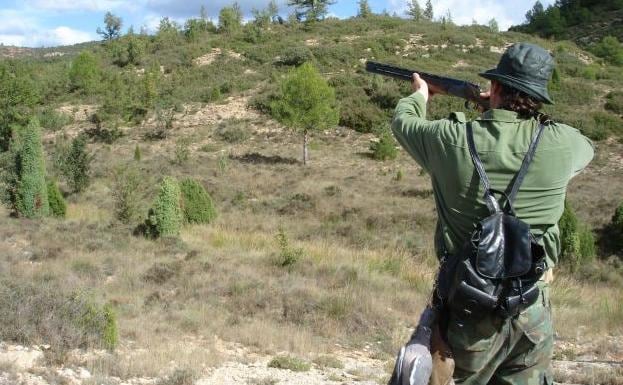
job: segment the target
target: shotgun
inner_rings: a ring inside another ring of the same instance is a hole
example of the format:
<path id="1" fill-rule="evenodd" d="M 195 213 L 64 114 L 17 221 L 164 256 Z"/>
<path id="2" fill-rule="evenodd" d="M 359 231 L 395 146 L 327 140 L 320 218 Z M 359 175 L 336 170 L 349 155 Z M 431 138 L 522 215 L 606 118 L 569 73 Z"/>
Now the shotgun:
<path id="1" fill-rule="evenodd" d="M 489 110 L 489 103 L 488 99 L 484 99 L 480 96 L 481 90 L 479 85 L 458 79 L 436 75 L 418 71 L 406 69 L 371 61 L 366 61 L 366 71 L 373 73 L 391 77 L 402 80 L 412 81 L 414 72 L 417 72 L 423 80 L 439 89 L 445 94 L 461 98 L 466 100 L 465 104 L 468 109 L 471 102 L 472 103 L 483 110 Z"/>

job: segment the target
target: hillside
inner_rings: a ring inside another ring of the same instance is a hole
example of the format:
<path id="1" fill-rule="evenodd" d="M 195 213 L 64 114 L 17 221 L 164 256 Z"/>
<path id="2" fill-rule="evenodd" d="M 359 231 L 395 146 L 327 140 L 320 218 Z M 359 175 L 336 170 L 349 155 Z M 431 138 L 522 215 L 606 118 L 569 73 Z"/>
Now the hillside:
<path id="1" fill-rule="evenodd" d="M 156 36 L 129 35 L 110 42 L 85 44 L 83 53 L 73 47 L 53 49 L 61 56 L 34 55 L 0 62 L 0 95 L 19 95 L 0 118 L 20 125 L 31 115 L 40 117 L 48 178 L 58 180 L 67 202 L 66 218 L 15 219 L 6 208 L 0 214 L 0 325 L 0 372 L 0 384 L 220 384 L 370 384 L 386 382 L 397 348 L 404 342 L 428 296 L 437 263 L 432 244 L 436 216 L 429 179 L 402 150 L 394 160 L 378 161 L 371 156 L 370 145 L 386 129 L 396 100 L 409 92 L 410 85 L 366 74 L 362 62 L 371 59 L 485 83 L 476 74 L 495 65 L 507 44 L 518 41 L 533 41 L 553 51 L 559 67 L 551 87 L 556 103 L 547 110 L 555 119 L 573 124 L 595 140 L 598 155 L 588 169 L 573 181 L 568 194 L 570 204 L 599 241 L 594 260 L 576 269 L 563 260 L 552 291 L 557 327 L 555 378 L 560 383 L 622 383 L 623 309 L 621 250 L 608 243 L 611 218 L 623 195 L 623 135 L 620 94 L 621 68 L 602 63 L 571 42 L 554 42 L 514 32 L 495 33 L 483 26 L 460 27 L 377 16 L 344 20 L 329 19 L 312 25 L 253 23 L 220 33 L 207 23 L 193 33 L 163 22 Z M 340 108 L 339 125 L 311 137 L 309 166 L 301 165 L 301 137 L 274 119 L 271 102 L 279 98 L 278 82 L 298 64 L 311 61 L 335 89 Z M 213 199 L 219 216 L 210 224 L 184 226 L 179 237 L 152 239 L 139 234 L 164 176 L 197 179 Z M 75 192 L 66 173 L 66 160 L 76 137 L 87 137 L 91 181 L 82 192 Z M 438 96 L 431 104 L 430 117 L 443 117 L 453 110 L 464 110 L 463 101 Z M 120 200 L 132 203 L 131 215 L 120 218 Z"/>

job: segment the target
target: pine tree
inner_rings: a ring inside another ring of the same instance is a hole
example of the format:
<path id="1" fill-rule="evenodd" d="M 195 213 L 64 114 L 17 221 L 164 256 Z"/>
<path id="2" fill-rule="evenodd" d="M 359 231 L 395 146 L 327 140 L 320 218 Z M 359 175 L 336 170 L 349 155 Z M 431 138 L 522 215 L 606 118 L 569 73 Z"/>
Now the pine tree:
<path id="1" fill-rule="evenodd" d="M 34 118 L 30 120 L 27 126 L 17 130 L 17 136 L 12 145 L 15 156 L 15 177 L 14 194 L 12 198 L 15 211 L 18 215 L 28 218 L 37 218 L 49 215 L 49 205 L 47 188 L 45 178 L 45 167 L 42 143 L 41 142 L 41 134 L 38 121 Z"/>
<path id="2" fill-rule="evenodd" d="M 185 222 L 194 224 L 209 223 L 215 219 L 217 215 L 212 199 L 202 185 L 194 179 L 189 178 L 181 181 L 180 186 L 182 197 L 182 203 Z"/>
<path id="3" fill-rule="evenodd" d="M 324 19 L 328 11 L 328 6 L 333 4 L 336 2 L 333 0 L 289 0 L 287 5 L 295 7 L 295 12 L 297 19 L 302 20 L 304 19 L 307 22 L 311 22 L 318 21 Z"/>
<path id="4" fill-rule="evenodd" d="M 308 157 L 307 147 L 309 135 L 312 131 L 324 130 L 337 124 L 339 115 L 335 92 L 322 77 L 316 68 L 311 63 L 305 63 L 290 72 L 280 85 L 282 97 L 271 104 L 271 110 L 275 117 L 287 126 L 303 134 L 304 139 L 303 150 L 303 163 L 307 165 Z"/>
<path id="5" fill-rule="evenodd" d="M 172 177 L 165 177 L 161 183 L 158 195 L 153 204 L 153 206 L 149 211 L 148 218 L 146 222 L 148 233 L 155 238 L 160 237 L 174 237 L 179 235 L 183 219 L 181 204 L 181 194 L 180 187 L 176 179 Z"/>
<path id="6" fill-rule="evenodd" d="M 368 0 L 359 0 L 358 4 L 359 6 L 358 15 L 356 16 L 363 18 L 371 17 L 372 13 Z"/>
<path id="7" fill-rule="evenodd" d="M 80 135 L 72 140 L 67 157 L 64 162 L 63 173 L 67 180 L 68 185 L 70 186 L 73 192 L 78 193 L 83 191 L 90 184 L 90 165 L 92 158 L 87 151 L 87 144 L 85 135 Z"/>
<path id="8" fill-rule="evenodd" d="M 408 8 L 406 12 L 406 14 L 416 21 L 420 21 L 423 17 L 423 13 L 419 3 L 418 0 L 410 0 L 408 4 Z"/>
<path id="9" fill-rule="evenodd" d="M 427 0 L 426 5 L 424 10 L 423 15 L 426 20 L 432 21 L 434 16 L 432 3 L 431 0 Z"/>
<path id="10" fill-rule="evenodd" d="M 49 214 L 55 217 L 64 218 L 66 214 L 66 203 L 56 181 L 51 180 L 47 184 L 47 188 L 48 198 L 50 210 Z"/>
<path id="11" fill-rule="evenodd" d="M 499 26 L 497 21 L 495 18 L 491 18 L 493 19 L 489 20 L 488 25 L 489 29 L 493 32 L 499 32 Z"/>

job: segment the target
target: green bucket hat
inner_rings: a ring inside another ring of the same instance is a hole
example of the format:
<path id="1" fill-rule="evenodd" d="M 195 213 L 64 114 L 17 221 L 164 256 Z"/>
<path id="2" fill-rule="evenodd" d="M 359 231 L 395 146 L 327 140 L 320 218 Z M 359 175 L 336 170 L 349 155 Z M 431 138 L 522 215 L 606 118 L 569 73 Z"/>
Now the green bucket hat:
<path id="1" fill-rule="evenodd" d="M 554 67 L 554 60 L 548 51 L 536 45 L 528 43 L 516 43 L 509 47 L 502 56 L 496 68 L 480 73 L 480 76 L 490 80 L 495 80 L 505 85 L 521 91 L 541 102 L 548 104 L 554 104 L 548 92 L 547 87 L 549 81 L 552 75 Z"/>

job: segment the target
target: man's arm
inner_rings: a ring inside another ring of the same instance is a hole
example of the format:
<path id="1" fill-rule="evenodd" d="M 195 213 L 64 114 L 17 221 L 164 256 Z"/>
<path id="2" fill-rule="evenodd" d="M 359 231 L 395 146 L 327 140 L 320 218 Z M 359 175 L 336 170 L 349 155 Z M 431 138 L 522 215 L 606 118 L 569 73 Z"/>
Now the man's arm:
<path id="1" fill-rule="evenodd" d="M 429 96 L 429 88 L 426 82 L 420 78 L 417 74 L 414 74 L 413 89 L 415 92 L 411 95 L 399 101 L 395 110 L 392 126 L 392 131 L 396 139 L 407 152 L 415 159 L 417 163 L 427 171 L 430 172 L 432 157 L 436 153 L 435 147 L 438 143 L 438 138 L 442 130 L 450 126 L 450 122 L 446 120 L 432 121 L 426 120 L 426 106 Z"/>

